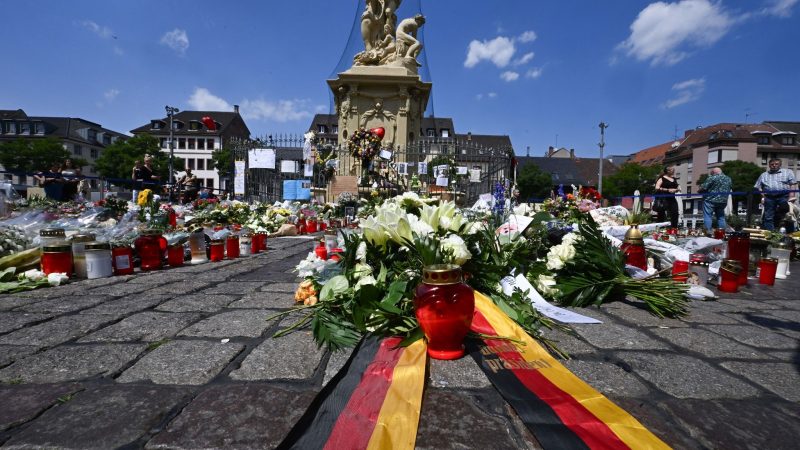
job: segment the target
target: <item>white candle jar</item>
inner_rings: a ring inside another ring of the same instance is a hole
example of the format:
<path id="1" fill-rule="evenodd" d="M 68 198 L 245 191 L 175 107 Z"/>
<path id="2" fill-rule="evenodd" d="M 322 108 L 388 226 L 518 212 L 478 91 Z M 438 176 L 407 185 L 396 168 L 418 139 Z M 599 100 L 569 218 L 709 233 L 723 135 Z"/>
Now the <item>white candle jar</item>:
<path id="1" fill-rule="evenodd" d="M 91 279 L 109 277 L 113 275 L 112 256 L 111 248 L 108 243 L 100 242 L 90 242 L 85 245 L 85 262 L 86 278 Z"/>

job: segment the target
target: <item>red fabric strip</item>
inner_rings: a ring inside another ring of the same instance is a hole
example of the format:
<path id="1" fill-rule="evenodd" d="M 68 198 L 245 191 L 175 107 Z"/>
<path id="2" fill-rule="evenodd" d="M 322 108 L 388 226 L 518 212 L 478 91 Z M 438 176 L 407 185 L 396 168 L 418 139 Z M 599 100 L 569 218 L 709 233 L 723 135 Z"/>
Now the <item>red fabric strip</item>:
<path id="1" fill-rule="evenodd" d="M 522 382 L 525 387 L 550 406 L 566 426 L 571 430 L 592 449 L 599 449 L 628 450 L 629 448 L 607 425 L 595 416 L 571 395 L 556 386 L 538 370 L 532 369 L 519 369 L 511 368 L 510 371 Z M 472 330 L 489 335 L 498 335 L 491 325 L 477 309 L 473 317 Z M 523 357 L 518 352 L 497 352 L 500 358 L 509 361 L 524 361 Z M 485 344 L 492 347 L 503 345 L 505 341 L 486 339 Z"/>
<path id="2" fill-rule="evenodd" d="M 329 450 L 350 449 L 362 449 L 367 447 L 389 387 L 391 383 L 394 369 L 405 348 L 397 347 L 402 340 L 398 337 L 383 339 L 373 360 L 367 367 L 362 378 L 336 422 L 324 448 Z"/>

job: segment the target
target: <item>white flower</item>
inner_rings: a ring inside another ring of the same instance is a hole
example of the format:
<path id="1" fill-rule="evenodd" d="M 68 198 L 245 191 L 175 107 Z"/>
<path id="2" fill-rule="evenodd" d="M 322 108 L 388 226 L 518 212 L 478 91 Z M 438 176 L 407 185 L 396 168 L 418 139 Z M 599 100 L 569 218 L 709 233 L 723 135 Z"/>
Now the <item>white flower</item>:
<path id="1" fill-rule="evenodd" d="M 409 213 L 408 217 L 412 232 L 420 237 L 424 237 L 429 236 L 434 233 L 433 228 L 427 223 L 421 220 L 415 215 Z"/>
<path id="2" fill-rule="evenodd" d="M 374 285 L 378 282 L 377 281 L 372 275 L 365 275 L 360 278 L 359 278 L 354 287 L 355 290 L 359 290 L 361 286 L 368 285 Z"/>
<path id="3" fill-rule="evenodd" d="M 371 244 L 382 248 L 386 246 L 387 236 L 382 226 L 375 217 L 370 216 L 360 223 L 360 227 L 362 230 L 364 238 Z"/>
<path id="4" fill-rule="evenodd" d="M 45 273 L 36 269 L 31 269 L 25 272 L 24 273 L 24 277 L 29 280 L 32 281 L 38 281 L 44 278 L 45 277 Z"/>
<path id="5" fill-rule="evenodd" d="M 564 262 L 557 256 L 553 254 L 547 254 L 547 260 L 546 267 L 550 270 L 559 270 L 564 267 Z"/>
<path id="6" fill-rule="evenodd" d="M 47 276 L 48 282 L 49 282 L 51 286 L 57 286 L 61 284 L 62 282 L 67 281 L 69 277 L 68 277 L 66 273 L 51 273 Z"/>
<path id="7" fill-rule="evenodd" d="M 535 286 L 539 293 L 545 296 L 554 296 L 558 294 L 559 290 L 555 288 L 556 284 L 555 278 L 552 276 L 541 274 L 535 281 Z"/>
<path id="8" fill-rule="evenodd" d="M 573 245 L 578 241 L 580 240 L 580 236 L 576 233 L 568 233 L 562 237 L 562 244 L 566 244 Z"/>
<path id="9" fill-rule="evenodd" d="M 365 262 L 366 260 L 366 256 L 367 248 L 366 243 L 365 241 L 361 241 L 356 251 L 356 259 L 360 261 Z"/>
<path id="10" fill-rule="evenodd" d="M 353 276 L 356 280 L 360 280 L 361 278 L 371 276 L 372 274 L 372 269 L 369 265 L 361 263 L 357 263 L 353 270 Z"/>
<path id="11" fill-rule="evenodd" d="M 568 243 L 564 243 L 551 247 L 547 255 L 547 268 L 551 270 L 559 270 L 564 267 L 564 265 L 575 257 L 576 253 L 574 246 Z"/>
<path id="12" fill-rule="evenodd" d="M 451 252 L 453 256 L 453 264 L 462 265 L 468 261 L 472 256 L 465 243 L 461 237 L 455 234 L 451 234 L 441 241 L 442 250 Z"/>

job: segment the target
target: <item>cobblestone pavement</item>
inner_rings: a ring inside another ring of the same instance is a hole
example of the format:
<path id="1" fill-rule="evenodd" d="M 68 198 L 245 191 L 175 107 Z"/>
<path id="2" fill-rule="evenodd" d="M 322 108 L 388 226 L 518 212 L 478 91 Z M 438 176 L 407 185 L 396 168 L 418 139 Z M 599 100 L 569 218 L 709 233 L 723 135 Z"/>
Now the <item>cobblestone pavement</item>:
<path id="1" fill-rule="evenodd" d="M 313 247 L 311 239 L 283 238 L 271 240 L 267 254 L 231 261 L 77 283 L 0 297 L 0 445 L 4 448 L 145 448 L 149 449 L 240 448 L 271 448 L 279 443 L 327 380 L 341 367 L 348 355 L 318 350 L 307 330 L 275 340 L 270 337 L 291 319 L 266 321 L 267 316 L 292 306 L 296 280 L 291 268 Z M 728 295 L 715 302 L 693 302 L 691 316 L 684 320 L 658 320 L 633 303 L 617 303 L 581 312 L 604 321 L 599 325 L 576 325 L 576 335 L 549 332 L 574 357 L 563 364 L 636 417 L 657 435 L 675 448 L 762 449 L 796 448 L 796 436 L 800 434 L 800 350 L 797 343 L 800 336 L 800 274 L 769 289 L 752 284 L 740 294 Z M 469 357 L 453 362 L 431 361 L 417 443 L 418 448 L 538 448 L 538 444 Z"/>

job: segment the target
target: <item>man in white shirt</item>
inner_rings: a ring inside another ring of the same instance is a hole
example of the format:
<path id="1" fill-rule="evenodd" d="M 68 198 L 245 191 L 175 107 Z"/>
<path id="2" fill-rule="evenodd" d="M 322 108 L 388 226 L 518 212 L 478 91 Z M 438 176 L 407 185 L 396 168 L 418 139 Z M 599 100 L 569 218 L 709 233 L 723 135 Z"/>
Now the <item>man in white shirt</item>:
<path id="1" fill-rule="evenodd" d="M 758 190 L 763 194 L 764 214 L 762 224 L 762 228 L 766 230 L 774 230 L 776 224 L 780 225 L 789 209 L 788 201 L 795 201 L 795 192 L 789 192 L 797 183 L 792 171 L 781 168 L 782 161 L 779 159 L 770 159 L 768 170 L 760 175 L 754 186 Z M 793 231 L 793 226 L 790 222 L 787 227 L 787 231 Z"/>

